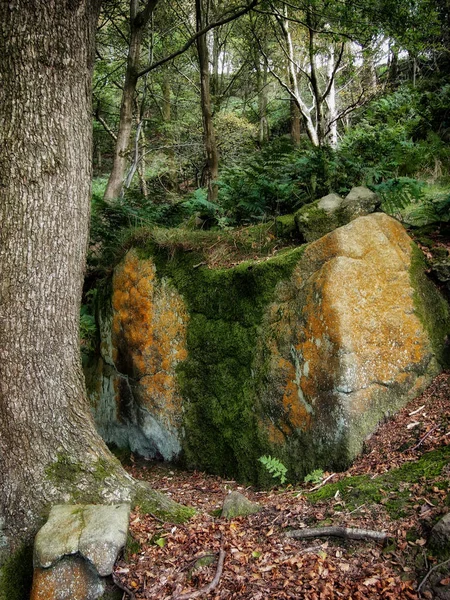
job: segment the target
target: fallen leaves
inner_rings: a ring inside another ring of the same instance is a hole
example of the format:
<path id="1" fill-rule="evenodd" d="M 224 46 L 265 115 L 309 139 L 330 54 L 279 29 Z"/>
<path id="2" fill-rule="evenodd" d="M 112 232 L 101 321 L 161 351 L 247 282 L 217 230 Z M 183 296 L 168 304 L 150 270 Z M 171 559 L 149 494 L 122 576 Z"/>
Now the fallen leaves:
<path id="1" fill-rule="evenodd" d="M 198 513 L 189 523 L 175 526 L 136 511 L 131 515 L 130 528 L 134 551 L 116 565 L 114 577 L 139 600 L 174 600 L 178 597 L 200 597 L 196 592 L 209 589 L 208 600 L 335 600 L 339 599 L 364 600 L 418 600 L 416 589 L 426 569 L 416 570 L 426 551 L 426 543 L 431 525 L 445 509 L 444 502 L 448 492 L 437 479 L 432 485 L 423 480 L 399 488 L 399 492 L 408 494 L 408 510 L 400 519 L 392 520 L 386 510 L 386 503 L 397 499 L 389 489 L 383 489 L 381 503 L 375 504 L 364 502 L 350 510 L 338 494 L 327 501 L 311 504 L 305 496 L 306 489 L 288 489 L 263 492 L 199 472 L 187 473 L 156 463 L 136 460 L 129 469 L 135 477 L 146 480 L 155 488 L 170 494 L 173 499 L 197 507 Z M 427 392 L 404 408 L 393 420 L 383 424 L 367 443 L 367 450 L 346 473 L 333 474 L 333 482 L 351 475 L 368 474 L 374 476 L 416 459 L 424 452 L 450 442 L 448 427 L 450 420 L 450 374 L 445 373 L 437 377 Z M 386 549 L 374 542 L 329 539 L 293 540 L 284 535 L 290 529 L 304 529 L 323 525 L 360 528 L 387 531 L 391 545 Z M 215 516 L 229 490 L 239 490 L 251 500 L 262 505 L 262 512 L 229 522 Z M 215 579 L 222 545 L 224 554 L 223 567 L 214 589 L 208 588 Z M 438 584 L 444 587 L 450 585 L 450 577 L 442 576 Z M 425 584 L 421 593 L 423 598 L 431 598 Z"/>

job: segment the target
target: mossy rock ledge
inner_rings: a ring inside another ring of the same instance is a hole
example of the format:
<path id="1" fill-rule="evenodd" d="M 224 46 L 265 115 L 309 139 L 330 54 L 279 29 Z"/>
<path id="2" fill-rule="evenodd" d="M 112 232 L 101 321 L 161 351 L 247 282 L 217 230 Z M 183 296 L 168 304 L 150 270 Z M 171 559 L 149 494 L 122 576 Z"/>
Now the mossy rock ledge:
<path id="1" fill-rule="evenodd" d="M 449 307 L 424 274 L 423 261 L 401 224 L 383 213 L 360 217 L 306 246 L 286 249 L 268 260 L 242 263 L 227 269 L 208 269 L 200 253 L 164 250 L 153 243 L 130 250 L 114 273 L 111 309 L 101 315 L 101 357 L 88 367 L 87 378 L 92 408 L 99 431 L 108 442 L 153 457 L 263 485 L 272 481 L 257 458 L 264 454 L 276 457 L 287 466 L 289 479 L 297 480 L 315 468 L 344 469 L 361 450 L 364 441 L 387 413 L 391 414 L 423 390 L 444 363 L 444 339 L 450 330 Z"/>

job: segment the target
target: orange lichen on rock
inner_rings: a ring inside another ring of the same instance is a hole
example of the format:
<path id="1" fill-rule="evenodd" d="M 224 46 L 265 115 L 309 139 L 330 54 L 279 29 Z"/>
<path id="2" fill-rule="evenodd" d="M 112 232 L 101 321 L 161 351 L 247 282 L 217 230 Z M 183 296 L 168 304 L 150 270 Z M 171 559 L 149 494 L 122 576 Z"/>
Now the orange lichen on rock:
<path id="1" fill-rule="evenodd" d="M 269 384 L 263 394 L 263 403 L 272 405 L 272 414 L 278 415 L 276 423 L 266 420 L 266 430 L 270 440 L 278 439 L 282 431 L 288 438 L 290 429 L 314 431 L 318 426 L 321 431 L 335 423 L 335 429 L 329 431 L 330 440 L 340 430 L 347 441 L 349 454 L 354 455 L 360 448 L 364 436 L 373 431 L 385 410 L 396 410 L 409 398 L 418 394 L 437 370 L 428 335 L 415 310 L 410 274 L 412 255 L 411 240 L 399 222 L 383 214 L 375 214 L 362 217 L 310 244 L 305 251 L 288 284 L 282 283 L 283 289 L 266 313 L 265 351 L 271 354 Z"/>
<path id="2" fill-rule="evenodd" d="M 30 596 L 30 600 L 58 600 L 62 599 L 79 600 L 85 600 L 88 598 L 98 597 L 102 589 L 99 585 L 99 578 L 87 562 L 77 557 L 65 558 L 52 568 L 45 569 L 37 568 L 34 570 L 32 590 Z"/>
<path id="3" fill-rule="evenodd" d="M 134 251 L 130 251 L 122 263 L 116 270 L 113 281 L 113 315 L 112 340 L 116 353 L 115 360 L 120 371 L 125 371 L 134 383 L 135 394 L 141 404 L 156 418 L 165 425 L 174 429 L 180 427 L 181 411 L 181 399 L 176 382 L 175 369 L 178 363 L 186 358 L 186 330 L 188 317 L 184 302 L 179 293 L 165 279 L 159 280 L 156 275 L 156 268 L 150 259 L 140 260 Z"/>

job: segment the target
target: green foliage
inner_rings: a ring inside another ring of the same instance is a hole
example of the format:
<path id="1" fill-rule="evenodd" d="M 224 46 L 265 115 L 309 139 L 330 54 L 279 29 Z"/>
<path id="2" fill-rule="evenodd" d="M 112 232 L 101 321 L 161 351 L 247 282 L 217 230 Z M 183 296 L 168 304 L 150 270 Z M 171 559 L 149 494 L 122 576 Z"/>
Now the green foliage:
<path id="1" fill-rule="evenodd" d="M 371 187 L 380 197 L 382 202 L 381 206 L 383 211 L 391 215 L 397 215 L 404 209 L 411 204 L 420 202 L 423 198 L 423 191 L 425 184 L 418 180 L 406 177 L 400 177 L 389 179 Z"/>
<path id="2" fill-rule="evenodd" d="M 80 340 L 81 350 L 84 355 L 88 355 L 94 351 L 97 343 L 98 334 L 95 313 L 95 299 L 98 291 L 94 288 L 87 292 L 85 302 L 81 305 L 80 314 Z"/>
<path id="3" fill-rule="evenodd" d="M 273 478 L 278 479 L 282 485 L 287 481 L 286 477 L 287 469 L 283 463 L 275 457 L 263 455 L 258 459 L 272 476 Z"/>
<path id="4" fill-rule="evenodd" d="M 345 193 L 357 182 L 359 173 L 353 173 L 351 162 L 347 157 L 342 157 L 330 148 L 315 148 L 308 146 L 304 148 L 293 148 L 289 140 L 282 138 L 275 141 L 247 160 L 223 169 L 219 184 L 219 203 L 232 223 L 244 223 L 264 219 L 275 215 L 291 213 L 301 206 L 333 191 Z"/>
<path id="5" fill-rule="evenodd" d="M 311 483 L 315 485 L 319 484 L 323 479 L 324 475 L 324 473 L 322 469 L 316 469 L 312 471 L 312 472 L 305 476 L 304 481 L 306 483 Z"/>
<path id="6" fill-rule="evenodd" d="M 421 226 L 428 225 L 434 223 L 450 223 L 450 193 L 447 192 L 439 194 L 435 197 L 431 196 L 427 196 L 423 199 L 422 203 L 409 213 L 408 218 L 414 225 Z"/>

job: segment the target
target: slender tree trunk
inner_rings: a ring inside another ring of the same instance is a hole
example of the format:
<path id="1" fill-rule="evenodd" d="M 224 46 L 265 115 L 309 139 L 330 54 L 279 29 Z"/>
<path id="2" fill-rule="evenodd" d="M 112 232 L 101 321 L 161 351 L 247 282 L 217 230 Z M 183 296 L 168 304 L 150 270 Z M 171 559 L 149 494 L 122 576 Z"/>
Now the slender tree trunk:
<path id="1" fill-rule="evenodd" d="M 130 499 L 136 485 L 110 453 L 94 429 L 85 391 L 79 351 L 79 314 L 90 213 L 91 149 L 91 85 L 93 48 L 98 7 L 98 0 L 73 0 L 62 5 L 58 0 L 17 0 L 0 2 L 0 50 L 1 60 L 0 115 L 0 489 L 0 550 L 10 551 L 33 537 L 49 504 L 74 500 L 107 502 Z"/>
<path id="2" fill-rule="evenodd" d="M 171 88 L 169 76 L 166 74 L 163 79 L 162 86 L 161 84 L 163 99 L 162 110 L 163 118 L 164 122 L 169 123 L 171 120 Z"/>
<path id="3" fill-rule="evenodd" d="M 149 0 L 143 10 L 139 12 L 139 0 L 130 0 L 130 39 L 126 70 L 120 110 L 119 127 L 114 152 L 113 165 L 104 196 L 105 201 L 110 201 L 118 198 L 121 194 L 127 166 L 129 158 L 128 153 L 133 122 L 133 113 L 134 99 L 136 91 L 143 33 L 156 5 L 158 0 Z"/>
<path id="4" fill-rule="evenodd" d="M 335 58 L 335 53 L 333 44 L 330 44 L 329 60 L 327 66 L 327 74 L 329 81 L 329 92 L 326 99 L 328 107 L 328 113 L 329 133 L 328 137 L 331 148 L 336 148 L 338 141 L 337 118 L 338 114 L 337 110 L 336 91 L 334 72 Z"/>
<path id="5" fill-rule="evenodd" d="M 297 105 L 300 112 L 304 119 L 307 134 L 311 142 L 315 146 L 320 146 L 320 137 L 318 133 L 317 126 L 314 122 L 311 115 L 311 111 L 301 97 L 295 65 L 295 56 L 291 33 L 290 32 L 288 18 L 279 20 L 285 40 L 288 52 L 288 66 L 290 86 L 289 88 L 292 97 Z M 284 9 L 287 18 L 287 7 L 285 4 Z"/>
<path id="6" fill-rule="evenodd" d="M 294 145 L 297 146 L 300 144 L 301 138 L 301 114 L 297 104 L 292 97 L 290 100 L 290 113 L 291 135 L 291 139 Z"/>
<path id="7" fill-rule="evenodd" d="M 219 158 L 212 118 L 209 67 L 209 56 L 206 35 L 201 35 L 197 41 L 197 48 L 199 61 L 201 85 L 201 104 L 204 134 L 204 141 L 206 156 L 206 166 L 205 179 L 208 190 L 208 197 L 209 201 L 214 202 L 217 198 L 218 189 L 216 182 L 218 175 L 218 168 Z M 202 0 L 196 0 L 196 23 L 197 31 L 199 31 L 205 26 Z"/>
<path id="8" fill-rule="evenodd" d="M 259 53 L 255 57 L 254 63 L 256 68 L 257 81 L 258 97 L 259 120 L 258 139 L 260 145 L 266 144 L 269 139 L 269 129 L 267 115 L 268 96 L 267 92 L 268 74 L 267 68 L 265 60 L 261 66 Z"/>

